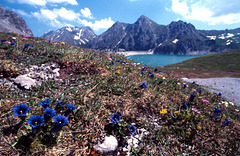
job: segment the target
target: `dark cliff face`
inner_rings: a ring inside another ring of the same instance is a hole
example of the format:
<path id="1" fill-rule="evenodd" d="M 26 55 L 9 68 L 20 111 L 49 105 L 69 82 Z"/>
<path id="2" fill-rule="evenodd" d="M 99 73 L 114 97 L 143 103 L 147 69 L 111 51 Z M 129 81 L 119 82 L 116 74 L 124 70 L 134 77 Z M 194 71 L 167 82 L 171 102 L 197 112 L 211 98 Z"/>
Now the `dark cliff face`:
<path id="1" fill-rule="evenodd" d="M 76 46 L 85 46 L 89 41 L 90 40 L 96 36 L 90 27 L 72 27 L 68 26 L 70 27 L 64 27 L 56 31 L 50 30 L 42 35 L 41 37 L 50 40 L 58 42 L 64 42 L 68 44 L 70 44 Z"/>
<path id="2" fill-rule="evenodd" d="M 114 25 L 105 32 L 91 40 L 89 44 L 89 48 L 90 47 L 94 49 L 113 49 L 117 47 L 121 41 L 126 35 L 127 34 L 126 27 L 129 25 L 127 24 L 119 22 L 116 22 Z"/>
<path id="3" fill-rule="evenodd" d="M 2 30 L 4 32 L 14 32 L 18 34 L 25 35 L 33 36 L 33 34 L 29 27 L 27 25 L 25 21 L 19 16 L 14 12 L 9 10 L 5 9 L 0 5 L 0 30 Z"/>

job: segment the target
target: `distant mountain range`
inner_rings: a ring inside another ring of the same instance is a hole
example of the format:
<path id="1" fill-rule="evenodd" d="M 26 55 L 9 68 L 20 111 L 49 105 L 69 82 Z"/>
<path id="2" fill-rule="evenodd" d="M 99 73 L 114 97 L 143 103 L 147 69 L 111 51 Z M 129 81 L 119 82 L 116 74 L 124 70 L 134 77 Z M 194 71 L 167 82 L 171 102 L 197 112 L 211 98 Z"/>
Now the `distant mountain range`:
<path id="1" fill-rule="evenodd" d="M 157 24 L 157 23 L 145 16 L 141 16 L 135 23 L 131 24 L 124 23 L 120 22 L 116 22 L 113 26 L 106 31 L 100 35 L 95 35 L 92 30 L 88 27 L 83 27 L 79 28 L 75 27 L 65 27 L 60 29 L 55 32 L 50 31 L 50 32 L 44 34 L 42 37 L 56 41 L 63 41 L 70 44 L 78 46 L 81 45 L 90 48 L 102 50 L 108 49 L 115 50 L 138 51 L 154 51 L 154 53 L 175 54 L 193 54 L 212 53 L 221 52 L 233 49 L 240 49 L 240 28 L 231 30 L 197 30 L 192 24 L 181 21 L 173 22 L 166 26 Z"/>
<path id="2" fill-rule="evenodd" d="M 58 42 L 64 42 L 76 46 L 81 46 L 101 50 L 105 50 L 107 49 L 113 51 L 123 50 L 128 51 L 154 51 L 154 53 L 175 54 L 187 54 L 216 53 L 236 49 L 240 49 L 240 28 L 229 30 L 197 30 L 192 24 L 181 21 L 172 22 L 168 25 L 160 25 L 147 17 L 142 15 L 136 22 L 132 24 L 117 22 L 105 32 L 97 36 L 90 27 L 72 27 L 70 26 L 64 27 L 55 31 L 51 30 L 43 34 L 41 37 Z M 0 4 L 0 30 L 7 32 L 11 31 L 20 34 L 33 36 L 32 32 L 26 24 L 24 20 L 12 11 L 5 9 Z"/>
<path id="3" fill-rule="evenodd" d="M 0 30 L 4 32 L 14 32 L 18 34 L 25 35 L 33 36 L 33 34 L 29 27 L 27 25 L 23 18 L 22 18 L 15 13 L 15 12 L 8 10 L 4 8 L 0 5 Z"/>
<path id="4" fill-rule="evenodd" d="M 96 37 L 95 33 L 93 31 L 90 27 L 73 27 L 67 26 L 69 27 L 64 27 L 56 31 L 50 30 L 42 35 L 41 37 L 44 38 L 58 42 L 65 42 L 72 45 L 77 46 L 83 46 L 87 44 L 91 39 Z"/>

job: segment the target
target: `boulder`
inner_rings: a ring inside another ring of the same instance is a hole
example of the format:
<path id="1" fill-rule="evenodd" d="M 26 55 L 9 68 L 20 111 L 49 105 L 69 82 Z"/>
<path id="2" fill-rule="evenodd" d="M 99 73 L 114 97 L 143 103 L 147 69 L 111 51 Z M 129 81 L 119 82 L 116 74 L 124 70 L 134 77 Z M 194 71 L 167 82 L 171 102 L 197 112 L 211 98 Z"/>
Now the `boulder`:
<path id="1" fill-rule="evenodd" d="M 16 78 L 14 80 L 15 83 L 26 89 L 30 89 L 32 86 L 36 86 L 36 80 L 32 79 L 33 78 L 28 77 L 25 75 L 21 75 Z"/>

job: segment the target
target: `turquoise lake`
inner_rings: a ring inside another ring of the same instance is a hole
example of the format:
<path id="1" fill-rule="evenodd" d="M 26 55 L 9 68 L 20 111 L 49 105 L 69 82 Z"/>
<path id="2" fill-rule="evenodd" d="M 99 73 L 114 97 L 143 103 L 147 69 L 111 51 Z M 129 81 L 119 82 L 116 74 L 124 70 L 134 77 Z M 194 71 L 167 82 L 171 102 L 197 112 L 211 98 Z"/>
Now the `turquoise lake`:
<path id="1" fill-rule="evenodd" d="M 141 55 L 134 55 L 126 56 L 129 58 L 135 61 L 136 62 L 153 67 L 160 66 L 165 66 L 171 64 L 177 63 L 180 62 L 193 58 L 200 56 L 203 56 L 201 55 L 180 55 L 156 54 L 145 54 Z"/>

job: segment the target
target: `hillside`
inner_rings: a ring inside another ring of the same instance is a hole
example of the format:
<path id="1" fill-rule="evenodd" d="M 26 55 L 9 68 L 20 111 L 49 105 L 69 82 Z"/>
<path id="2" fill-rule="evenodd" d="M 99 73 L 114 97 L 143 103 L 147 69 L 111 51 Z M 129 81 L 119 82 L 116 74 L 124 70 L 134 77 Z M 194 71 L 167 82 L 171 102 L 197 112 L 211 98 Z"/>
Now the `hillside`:
<path id="1" fill-rule="evenodd" d="M 239 133 L 240 129 L 240 107 L 222 98 L 221 94 L 211 94 L 195 83 L 185 83 L 181 79 L 164 72 L 159 68 L 146 67 L 122 56 L 79 47 L 75 47 L 57 42 L 50 42 L 41 38 L 26 37 L 13 34 L 0 33 L 0 39 L 6 41 L 0 44 L 0 112 L 1 116 L 0 127 L 0 155 L 132 155 L 239 155 L 240 139 Z M 111 148 L 105 144 L 111 144 Z M 12 39 L 15 43 L 8 41 Z"/>
<path id="2" fill-rule="evenodd" d="M 227 52 L 216 54 L 202 56 L 191 59 L 178 63 L 165 66 L 163 70 L 165 70 L 169 72 L 172 71 L 175 75 L 177 74 L 181 77 L 186 77 L 191 78 L 195 77 L 196 78 L 219 77 L 240 77 L 240 63 L 239 65 L 240 59 L 240 50 L 238 49 L 239 50 L 235 50 Z"/>
<path id="3" fill-rule="evenodd" d="M 18 34 L 24 35 L 33 36 L 33 34 L 29 27 L 28 26 L 23 18 L 22 18 L 16 13 L 10 10 L 8 10 L 4 8 L 0 5 L 0 30 L 4 32 L 14 32 Z"/>

